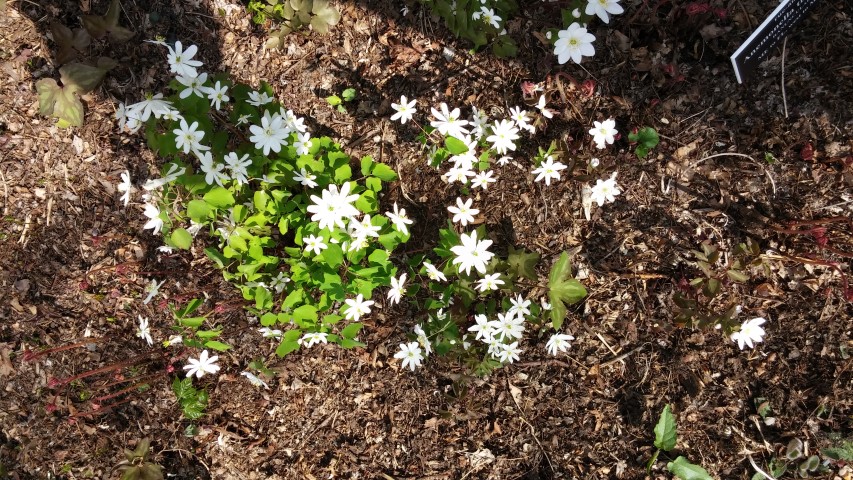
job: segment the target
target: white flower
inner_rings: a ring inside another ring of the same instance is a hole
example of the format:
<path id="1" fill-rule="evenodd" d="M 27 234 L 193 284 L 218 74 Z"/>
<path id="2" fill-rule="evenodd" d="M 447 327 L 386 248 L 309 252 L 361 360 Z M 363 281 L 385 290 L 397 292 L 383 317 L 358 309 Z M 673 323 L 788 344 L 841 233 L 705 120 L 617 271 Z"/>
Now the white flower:
<path id="1" fill-rule="evenodd" d="M 297 139 L 293 145 L 298 155 L 307 155 L 312 144 L 309 133 L 297 133 Z"/>
<path id="2" fill-rule="evenodd" d="M 344 183 L 341 187 L 339 193 L 337 185 L 332 184 L 325 190 L 321 191 L 321 197 L 312 194 L 310 198 L 313 203 L 307 207 L 307 211 L 313 214 L 310 220 L 318 222 L 320 229 L 327 228 L 332 228 L 336 225 L 341 228 L 345 228 L 344 219 L 351 218 L 359 214 L 358 210 L 351 204 L 359 198 L 356 194 L 350 195 L 350 183 Z"/>
<path id="3" fill-rule="evenodd" d="M 283 334 L 282 330 L 275 329 L 271 329 L 267 327 L 264 327 L 257 330 L 261 333 L 263 338 L 280 338 Z"/>
<path id="4" fill-rule="evenodd" d="M 199 123 L 196 121 L 189 125 L 187 124 L 186 120 L 181 119 L 179 128 L 172 130 L 176 137 L 175 140 L 176 148 L 179 150 L 183 150 L 184 153 L 188 153 L 191 151 L 202 151 L 210 148 L 200 144 L 201 139 L 205 136 L 205 131 L 198 129 Z"/>
<path id="5" fill-rule="evenodd" d="M 471 182 L 472 187 L 478 187 L 484 190 L 488 188 L 488 183 L 494 183 L 498 180 L 492 177 L 493 173 L 490 169 L 489 171 L 480 172 L 475 175 Z"/>
<path id="6" fill-rule="evenodd" d="M 133 129 L 130 125 L 130 119 L 134 119 L 140 122 L 146 122 L 153 113 L 156 119 L 172 111 L 171 101 L 163 100 L 163 94 L 159 93 L 152 96 L 150 95 L 144 100 L 126 107 L 126 114 L 128 118 L 128 122 L 127 127 Z"/>
<path id="7" fill-rule="evenodd" d="M 469 123 L 472 127 L 472 131 L 471 132 L 478 141 L 482 136 L 486 134 L 487 129 L 489 120 L 488 116 L 482 111 L 478 110 L 476 106 L 472 106 L 472 117 Z"/>
<path id="8" fill-rule="evenodd" d="M 230 98 L 227 94 L 228 86 L 223 84 L 219 81 L 217 81 L 213 87 L 205 87 L 204 93 L 207 93 L 208 98 L 211 102 L 211 106 L 216 108 L 216 110 L 221 110 L 221 102 L 228 102 Z"/>
<path id="9" fill-rule="evenodd" d="M 431 279 L 437 281 L 447 281 L 446 276 L 433 265 L 428 262 L 424 262 L 423 265 L 427 272 L 427 276 Z"/>
<path id="10" fill-rule="evenodd" d="M 166 347 L 183 343 L 183 339 L 181 335 L 174 335 L 164 342 L 164 346 Z"/>
<path id="11" fill-rule="evenodd" d="M 450 249 L 457 257 L 453 259 L 452 264 L 459 264 L 459 271 L 464 270 L 468 275 L 473 266 L 480 274 L 485 274 L 486 270 L 486 265 L 494 255 L 486 249 L 494 242 L 490 240 L 477 241 L 477 232 L 473 231 L 470 235 L 464 234 L 460 236 L 461 245 L 454 246 Z"/>
<path id="12" fill-rule="evenodd" d="M 247 103 L 254 106 L 259 107 L 269 103 L 274 99 L 265 92 L 261 92 L 253 91 L 249 93 Z"/>
<path id="13" fill-rule="evenodd" d="M 371 300 L 364 300 L 363 294 L 358 294 L 356 299 L 346 299 L 345 303 L 348 307 L 344 317 L 348 320 L 358 321 L 362 316 L 370 313 L 371 311 L 370 306 L 374 304 L 375 302 Z"/>
<path id="14" fill-rule="evenodd" d="M 129 171 L 125 170 L 121 175 L 122 182 L 117 185 L 117 190 L 120 192 L 124 192 L 120 199 L 126 207 L 128 205 L 133 187 L 131 181 Z"/>
<path id="15" fill-rule="evenodd" d="M 523 318 L 531 313 L 528 307 L 529 307 L 532 301 L 524 299 L 521 295 L 516 295 L 516 297 L 510 299 L 511 307 L 507 311 L 508 315 L 513 315 L 517 317 Z"/>
<path id="16" fill-rule="evenodd" d="M 365 214 L 362 220 L 358 220 L 354 217 L 351 218 L 349 227 L 351 232 L 351 236 L 357 239 L 361 239 L 365 240 L 369 237 L 378 238 L 381 227 L 373 225 L 371 217 L 369 214 Z"/>
<path id="17" fill-rule="evenodd" d="M 406 209 L 399 209 L 397 204 L 395 201 L 393 208 L 393 212 L 386 212 L 385 214 L 392 222 L 397 230 L 405 235 L 409 234 L 407 226 L 413 223 L 406 215 Z"/>
<path id="18" fill-rule="evenodd" d="M 206 151 L 198 155 L 200 163 L 200 169 L 205 175 L 205 182 L 209 185 L 218 184 L 221 188 L 223 185 L 223 181 L 227 180 L 227 176 L 223 173 L 225 165 L 219 163 L 215 163 L 210 152 Z"/>
<path id="19" fill-rule="evenodd" d="M 528 113 L 526 110 L 522 110 L 521 107 L 516 106 L 510 109 L 511 117 L 512 121 L 516 124 L 518 128 L 525 129 L 532 133 L 536 130 L 529 122 Z"/>
<path id="20" fill-rule="evenodd" d="M 500 28 L 500 22 L 502 19 L 496 14 L 494 10 L 485 6 L 481 6 L 480 12 L 474 12 L 471 17 L 475 20 L 482 18 L 485 23 L 490 24 L 496 29 Z"/>
<path id="21" fill-rule="evenodd" d="M 160 217 L 160 211 L 158 207 L 154 205 L 150 204 L 145 204 L 144 209 L 144 215 L 150 220 L 144 225 L 143 229 L 153 229 L 152 233 L 155 235 L 160 232 L 164 222 Z"/>
<path id="22" fill-rule="evenodd" d="M 515 150 L 516 148 L 514 141 L 519 138 L 518 129 L 511 120 L 502 120 L 492 125 L 492 134 L 485 139 L 492 144 L 492 148 L 499 154 L 503 155 L 507 153 L 507 150 Z"/>
<path id="23" fill-rule="evenodd" d="M 498 313 L 496 323 L 494 327 L 495 336 L 502 340 L 520 339 L 523 335 L 524 329 L 524 317 L 518 317 L 509 313 L 503 314 Z"/>
<path id="24" fill-rule="evenodd" d="M 315 255 L 319 255 L 324 249 L 329 248 L 327 244 L 323 243 L 324 237 L 320 236 L 309 235 L 308 237 L 303 239 L 303 241 L 305 244 L 305 251 L 309 252 L 313 251 Z"/>
<path id="25" fill-rule="evenodd" d="M 251 125 L 249 130 L 252 135 L 249 139 L 254 144 L 257 149 L 263 150 L 264 155 L 268 155 L 271 150 L 277 153 L 281 151 L 281 146 L 287 144 L 287 137 L 291 131 L 284 124 L 283 118 L 277 113 L 271 116 L 267 110 L 261 120 L 261 126 Z"/>
<path id="26" fill-rule="evenodd" d="M 554 53 L 558 56 L 558 62 L 563 65 L 570 59 L 579 64 L 584 56 L 592 56 L 596 53 L 592 44 L 595 40 L 594 35 L 588 33 L 586 28 L 581 27 L 578 23 L 574 22 L 567 29 L 559 31 L 558 38 L 555 43 L 555 49 Z"/>
<path id="27" fill-rule="evenodd" d="M 747 320 L 741 325 L 740 330 L 731 334 L 731 340 L 738 343 L 739 348 L 743 350 L 745 346 L 749 346 L 750 348 L 754 348 L 754 343 L 761 343 L 765 334 L 765 330 L 760 326 L 766 322 L 766 319 L 759 317 Z"/>
<path id="28" fill-rule="evenodd" d="M 511 157 L 507 156 L 502 156 L 497 161 L 500 166 L 504 166 L 508 164 L 512 159 Z"/>
<path id="29" fill-rule="evenodd" d="M 192 60 L 198 49 L 196 45 L 190 45 L 185 51 L 180 41 L 176 41 L 174 50 L 168 45 L 166 45 L 169 50 L 167 57 L 171 72 L 184 77 L 196 77 L 198 74 L 196 68 L 203 65 L 202 61 Z"/>
<path id="30" fill-rule="evenodd" d="M 424 348 L 424 352 L 425 356 L 429 356 L 432 351 L 431 344 L 425 332 L 420 325 L 416 325 L 413 330 L 417 338 L 418 343 Z"/>
<path id="31" fill-rule="evenodd" d="M 402 296 L 405 295 L 405 284 L 407 276 L 407 273 L 402 273 L 399 278 L 390 277 L 391 287 L 387 293 L 387 298 L 390 300 L 391 304 L 396 304 L 400 302 Z"/>
<path id="32" fill-rule="evenodd" d="M 568 167 L 560 162 L 555 162 L 552 156 L 550 154 L 540 165 L 540 166 L 532 171 L 532 174 L 538 175 L 535 179 L 537 182 L 544 179 L 546 186 L 549 186 L 551 179 L 560 180 L 561 178 L 559 171 Z"/>
<path id="33" fill-rule="evenodd" d="M 462 198 L 457 197 L 456 201 L 457 207 L 451 206 L 446 209 L 454 214 L 452 220 L 454 223 L 461 223 L 461 225 L 466 226 L 470 223 L 474 222 L 474 215 L 480 213 L 478 209 L 471 208 L 474 199 L 469 199 L 463 203 Z"/>
<path id="34" fill-rule="evenodd" d="M 599 206 L 603 206 L 605 202 L 615 202 L 615 196 L 620 194 L 621 192 L 615 180 L 616 174 L 615 172 L 609 179 L 602 181 L 601 179 L 597 179 L 596 184 L 592 187 L 590 197 L 593 201 L 597 202 Z"/>
<path id="35" fill-rule="evenodd" d="M 228 169 L 231 171 L 231 177 L 240 185 L 248 184 L 248 175 L 247 168 L 251 166 L 252 162 L 247 153 L 240 157 L 239 158 L 235 152 L 230 152 L 223 157 Z"/>
<path id="36" fill-rule="evenodd" d="M 498 272 L 493 274 L 487 274 L 484 278 L 477 281 L 478 285 L 478 289 L 482 292 L 485 292 L 491 290 L 498 290 L 499 286 L 505 284 L 504 281 L 499 279 L 500 275 Z"/>
<path id="37" fill-rule="evenodd" d="M 596 15 L 605 23 L 609 23 L 609 14 L 620 14 L 624 12 L 624 8 L 618 4 L 619 0 L 589 0 L 585 10 L 586 15 Z"/>
<path id="38" fill-rule="evenodd" d="M 187 377 L 194 375 L 198 378 L 200 378 L 207 373 L 213 374 L 219 371 L 220 367 L 216 363 L 218 360 L 218 356 L 209 357 L 208 350 L 204 350 L 199 357 L 198 360 L 192 358 L 188 358 L 189 365 L 185 365 L 182 369 L 187 370 Z"/>
<path id="39" fill-rule="evenodd" d="M 236 125 L 240 125 L 248 123 L 251 117 L 252 116 L 248 114 L 244 114 L 239 116 L 236 122 Z"/>
<path id="40" fill-rule="evenodd" d="M 294 181 L 298 182 L 302 185 L 311 188 L 317 187 L 318 183 L 314 181 L 317 177 L 314 175 L 306 171 L 305 167 L 301 167 L 300 172 L 294 175 Z"/>
<path id="41" fill-rule="evenodd" d="M 149 191 L 154 190 L 174 181 L 186 172 L 186 168 L 182 167 L 180 169 L 176 163 L 170 163 L 169 168 L 163 178 L 151 180 L 147 181 L 143 186 L 143 189 Z"/>
<path id="42" fill-rule="evenodd" d="M 468 184 L 468 177 L 475 177 L 476 173 L 468 166 L 453 166 L 442 176 L 446 177 L 449 183 L 459 182 L 463 184 Z"/>
<path id="43" fill-rule="evenodd" d="M 162 245 L 157 248 L 158 253 L 159 252 L 169 254 L 173 253 L 175 249 L 172 247 L 168 245 Z"/>
<path id="44" fill-rule="evenodd" d="M 597 168 L 600 164 L 600 160 L 597 158 L 591 158 L 589 162 L 591 168 Z"/>
<path id="45" fill-rule="evenodd" d="M 550 311 L 552 308 L 552 306 L 544 297 L 540 299 L 540 303 L 543 310 L 546 311 Z"/>
<path id="46" fill-rule="evenodd" d="M 270 283 L 270 287 L 274 289 L 276 293 L 280 293 L 285 289 L 286 284 L 290 282 L 289 278 L 285 276 L 284 272 L 279 271 L 277 276 L 272 278 Z"/>
<path id="47" fill-rule="evenodd" d="M 447 104 L 443 102 L 440 104 L 441 112 L 431 107 L 431 113 L 437 120 L 430 122 L 430 125 L 438 130 L 441 135 L 448 136 L 452 136 L 458 139 L 469 133 L 464 127 L 470 122 L 459 119 L 460 113 L 460 109 L 456 107 L 453 111 L 449 111 Z"/>
<path id="48" fill-rule="evenodd" d="M 570 335 L 557 333 L 550 337 L 546 345 L 546 348 L 550 354 L 556 356 L 560 352 L 564 352 L 568 350 L 571 346 L 570 341 L 574 340 L 574 337 Z"/>
<path id="49" fill-rule="evenodd" d="M 137 330 L 136 336 L 145 340 L 146 340 L 149 346 L 153 345 L 153 340 L 150 333 L 149 323 L 148 319 L 138 315 L 139 322 L 139 326 Z"/>
<path id="50" fill-rule="evenodd" d="M 180 92 L 179 96 L 182 100 L 193 94 L 198 96 L 204 98 L 204 85 L 207 80 L 207 73 L 202 73 L 197 76 L 190 77 L 179 75 L 176 79 L 179 83 L 188 88 L 186 88 Z"/>
<path id="51" fill-rule="evenodd" d="M 241 375 L 247 378 L 250 383 L 254 386 L 259 387 L 263 387 L 268 390 L 269 385 L 260 378 L 254 374 L 245 370 Z"/>
<path id="52" fill-rule="evenodd" d="M 546 99 L 545 95 L 541 95 L 536 106 L 537 108 L 543 116 L 549 119 L 553 118 L 553 114 L 546 106 Z"/>
<path id="53" fill-rule="evenodd" d="M 602 149 L 605 148 L 606 144 L 613 144 L 617 133 L 615 126 L 615 120 L 609 119 L 602 122 L 594 121 L 594 127 L 588 131 L 594 137 L 593 139 L 598 149 Z"/>
<path id="54" fill-rule="evenodd" d="M 401 364 L 402 368 L 406 368 L 408 366 L 413 371 L 420 366 L 423 359 L 424 358 L 420 346 L 418 342 L 400 343 L 400 350 L 393 357 L 402 360 Z"/>
<path id="55" fill-rule="evenodd" d="M 403 124 L 412 119 L 413 115 L 416 111 L 415 107 L 416 103 L 416 99 L 409 102 L 406 96 L 401 96 L 400 103 L 392 103 L 391 107 L 397 112 L 389 118 L 394 121 L 399 119 L 400 123 Z"/>
<path id="56" fill-rule="evenodd" d="M 152 279 L 150 284 L 145 288 L 145 292 L 147 292 L 147 297 L 143 300 L 143 304 L 147 304 L 151 302 L 159 293 L 159 288 L 165 283 L 165 279 L 158 284 L 156 279 Z"/>
<path id="57" fill-rule="evenodd" d="M 476 323 L 467 329 L 469 332 L 476 333 L 475 340 L 481 340 L 487 344 L 494 336 L 494 324 L 488 320 L 487 316 L 483 314 L 476 314 L 474 317 Z"/>
<path id="58" fill-rule="evenodd" d="M 311 333 L 306 333 L 299 339 L 297 343 L 298 343 L 306 348 L 309 348 L 316 344 L 321 343 L 327 343 L 328 334 L 324 332 L 309 332 Z"/>
<path id="59" fill-rule="evenodd" d="M 520 357 L 521 350 L 518 345 L 517 341 L 510 344 L 500 344 L 500 348 L 496 356 L 500 362 L 505 363 L 513 363 L 513 361 L 517 361 Z"/>
<path id="60" fill-rule="evenodd" d="M 304 124 L 304 119 L 296 116 L 292 110 L 287 110 L 284 115 L 285 124 L 289 129 L 291 131 L 295 131 L 300 133 L 304 133 L 307 131 L 307 127 Z"/>

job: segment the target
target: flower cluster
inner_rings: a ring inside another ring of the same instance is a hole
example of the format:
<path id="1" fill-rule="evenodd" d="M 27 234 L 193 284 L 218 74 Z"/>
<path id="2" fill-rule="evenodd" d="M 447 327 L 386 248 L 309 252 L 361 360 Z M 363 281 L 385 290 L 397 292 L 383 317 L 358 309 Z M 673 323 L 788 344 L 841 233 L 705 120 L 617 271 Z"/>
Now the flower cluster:
<path id="1" fill-rule="evenodd" d="M 595 55 L 595 50 L 593 43 L 597 39 L 587 30 L 587 25 L 584 21 L 572 23 L 562 30 L 557 31 L 556 39 L 552 38 L 554 33 L 550 31 L 545 35 L 554 42 L 554 52 L 560 64 L 564 64 L 571 60 L 576 63 L 580 64 L 583 57 L 591 57 Z M 619 0 L 588 0 L 583 16 L 578 8 L 571 12 L 573 19 L 590 19 L 596 16 L 605 23 L 609 23 L 610 15 L 616 15 L 624 12 L 623 7 L 619 4 Z"/>

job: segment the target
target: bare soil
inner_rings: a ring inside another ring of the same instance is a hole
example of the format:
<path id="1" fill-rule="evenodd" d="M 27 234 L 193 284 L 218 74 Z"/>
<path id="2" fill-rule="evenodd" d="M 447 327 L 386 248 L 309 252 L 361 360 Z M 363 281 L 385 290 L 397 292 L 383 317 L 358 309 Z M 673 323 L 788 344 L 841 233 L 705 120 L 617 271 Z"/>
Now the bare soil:
<path id="1" fill-rule="evenodd" d="M 557 7 L 528 1 L 507 28 L 520 40 L 520 57 L 508 60 L 470 51 L 422 8 L 388 0 L 338 1 L 343 19 L 330 35 L 292 34 L 284 51 L 264 51 L 265 33 L 244 10 L 221 0 L 124 0 L 121 19 L 138 34 L 126 45 L 101 49 L 121 62 L 99 89 L 85 97 L 86 126 L 64 130 L 39 115 L 35 81 L 56 75 L 48 24 L 55 19 L 76 28 L 80 14 L 106 11 L 107 0 L 11 0 L 0 18 L 0 412 L 0 478 L 119 478 L 115 466 L 141 437 L 152 438 L 152 458 L 174 479 L 289 479 L 293 478 L 474 479 L 645 478 L 659 412 L 669 402 L 678 416 L 678 447 L 652 467 L 650 478 L 669 478 L 664 459 L 683 455 L 722 479 L 751 479 L 750 456 L 762 469 L 794 437 L 807 442 L 811 453 L 853 434 L 853 370 L 850 356 L 853 309 L 843 290 L 853 257 L 853 63 L 853 9 L 849 0 L 820 1 L 747 85 L 737 85 L 727 57 L 776 4 L 768 0 L 712 1 L 727 15 L 689 14 L 683 2 L 625 1 L 626 13 L 594 28 L 597 56 L 578 65 L 558 66 L 550 48 L 528 33 L 554 21 Z M 389 121 L 391 103 L 403 95 L 418 99 L 420 111 L 439 103 L 480 108 L 498 117 L 523 102 L 522 81 L 543 82 L 556 89 L 557 116 L 505 166 L 496 169 L 500 181 L 477 199 L 499 251 L 518 245 L 542 254 L 543 274 L 561 251 L 570 251 L 589 296 L 571 312 L 565 328 L 577 338 L 567 356 L 549 357 L 543 337 L 526 339 L 522 361 L 479 379 L 449 358 L 432 358 L 415 374 L 402 370 L 392 356 L 421 313 L 390 309 L 368 321 L 362 351 L 323 346 L 279 360 L 242 310 L 242 299 L 201 254 L 156 252 L 161 241 L 147 233 L 139 206 L 123 207 L 114 188 L 126 168 L 137 186 L 158 173 L 160 163 L 140 138 L 117 132 L 114 106 L 163 89 L 169 75 L 161 48 L 140 41 L 160 35 L 198 45 L 205 67 L 253 84 L 268 80 L 284 104 L 306 119 L 315 135 L 332 135 L 354 157 L 369 155 L 398 169 L 401 179 L 382 202 L 399 201 L 416 221 L 411 249 L 429 248 L 459 190 L 442 182 L 418 149 L 415 130 Z M 768 275 L 756 273 L 745 285 L 726 285 L 725 301 L 740 302 L 746 315 L 768 318 L 766 342 L 743 352 L 716 331 L 677 327 L 672 297 L 684 282 L 699 275 L 692 253 L 705 239 L 729 252 L 749 236 L 774 252 Z M 208 381 L 211 405 L 189 434 L 165 369 L 179 360 L 156 345 L 150 349 L 134 336 L 138 315 L 147 316 L 161 342 L 169 332 L 168 304 L 203 296 L 235 348 L 222 355 L 222 375 Z M 553 139 L 582 164 L 597 155 L 602 163 L 595 172 L 580 168 L 550 187 L 532 181 L 530 157 Z M 581 185 L 616 171 L 624 191 L 615 203 L 583 215 Z M 119 404 L 90 416 L 80 414 L 126 375 L 149 375 L 148 389 L 121 396 Z M 661 144 L 644 160 L 637 159 L 625 133 L 638 126 L 653 126 L 661 134 Z M 586 133 L 593 121 L 613 117 L 623 135 L 607 150 L 595 151 Z M 238 375 L 252 359 L 262 359 L 277 373 L 268 390 L 255 388 Z M 49 381 L 144 356 L 143 366 L 92 376 L 54 390 Z M 345 115 L 332 109 L 323 98 L 348 87 L 358 90 L 358 99 Z M 143 306 L 144 288 L 152 278 L 165 282 L 157 299 Z M 84 345 L 25 361 L 25 352 L 77 343 Z M 827 226 L 829 243 L 821 247 L 812 235 L 785 232 Z M 760 417 L 758 406 L 767 402 L 775 422 Z M 826 478 L 846 475 L 836 463 Z"/>

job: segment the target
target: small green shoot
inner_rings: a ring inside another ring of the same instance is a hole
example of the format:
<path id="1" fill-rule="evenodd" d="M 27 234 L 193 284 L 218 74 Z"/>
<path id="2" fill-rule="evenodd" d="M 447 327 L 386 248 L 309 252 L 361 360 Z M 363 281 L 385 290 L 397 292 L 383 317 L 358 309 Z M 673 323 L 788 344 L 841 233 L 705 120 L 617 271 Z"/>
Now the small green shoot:
<path id="1" fill-rule="evenodd" d="M 643 159 L 647 156 L 650 151 L 659 144 L 659 136 L 655 129 L 651 127 L 643 127 L 636 132 L 628 134 L 628 138 L 631 143 L 636 143 L 635 152 L 638 158 Z"/>

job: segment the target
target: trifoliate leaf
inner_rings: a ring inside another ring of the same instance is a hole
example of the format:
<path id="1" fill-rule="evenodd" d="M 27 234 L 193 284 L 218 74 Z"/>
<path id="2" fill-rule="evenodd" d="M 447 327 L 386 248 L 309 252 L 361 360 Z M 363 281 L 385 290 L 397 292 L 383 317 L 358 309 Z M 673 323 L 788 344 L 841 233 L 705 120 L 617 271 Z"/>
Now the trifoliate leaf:
<path id="1" fill-rule="evenodd" d="M 677 438 L 676 425 L 676 421 L 674 416 L 671 411 L 671 407 L 668 403 L 664 408 L 661 414 L 658 422 L 654 429 L 655 437 L 654 446 L 665 451 L 670 451 L 675 447 Z"/>
<path id="2" fill-rule="evenodd" d="M 119 0 L 112 0 L 106 14 L 102 16 L 92 15 L 83 15 L 82 20 L 84 27 L 93 38 L 100 38 L 108 34 L 112 42 L 123 43 L 133 37 L 134 32 L 119 25 L 119 17 L 121 8 Z"/>
<path id="3" fill-rule="evenodd" d="M 312 13 L 314 14 L 310 21 L 311 27 L 320 34 L 324 34 L 328 33 L 330 27 L 336 25 L 340 19 L 340 13 L 334 8 L 330 6 L 327 0 L 314 0 L 313 3 Z"/>
<path id="4" fill-rule="evenodd" d="M 50 78 L 40 80 L 35 84 L 39 99 L 39 113 L 46 116 L 52 116 L 59 119 L 64 127 L 66 125 L 73 126 L 80 126 L 83 124 L 84 112 L 84 107 L 75 94 L 78 89 L 75 85 L 67 85 L 60 87 L 55 80 Z"/>
<path id="5" fill-rule="evenodd" d="M 398 178 L 396 172 L 392 168 L 387 165 L 380 163 L 375 163 L 371 173 L 374 176 L 378 178 L 384 182 L 392 182 Z"/>
<path id="6" fill-rule="evenodd" d="M 510 246 L 507 258 L 507 262 L 509 265 L 509 270 L 517 277 L 523 277 L 536 281 L 538 277 L 535 270 L 535 267 L 541 256 L 535 252 L 529 252 L 523 249 L 516 250 L 514 247 Z"/>
<path id="7" fill-rule="evenodd" d="M 682 480 L 714 480 L 706 470 L 700 466 L 690 463 L 687 459 L 680 455 L 676 460 L 667 464 L 667 469 L 677 477 Z"/>
<path id="8" fill-rule="evenodd" d="M 549 277 L 548 291 L 549 301 L 552 305 L 551 314 L 551 320 L 555 329 L 560 329 L 567 313 L 567 305 L 575 304 L 583 299 L 587 293 L 583 285 L 578 281 L 572 277 L 571 266 L 567 252 L 563 252 L 558 260 L 552 268 Z"/>
<path id="9" fill-rule="evenodd" d="M 57 46 L 57 52 L 56 59 L 59 64 L 64 64 L 73 60 L 89 46 L 91 42 L 91 36 L 83 29 L 77 29 L 72 32 L 68 27 L 54 20 L 50 26 L 54 41 Z"/>
<path id="10" fill-rule="evenodd" d="M 66 65 L 60 68 L 61 83 L 65 86 L 72 86 L 76 88 L 78 92 L 83 93 L 89 92 L 95 89 L 101 82 L 104 78 L 109 68 L 104 68 L 97 66 L 92 66 L 75 62 Z"/>

